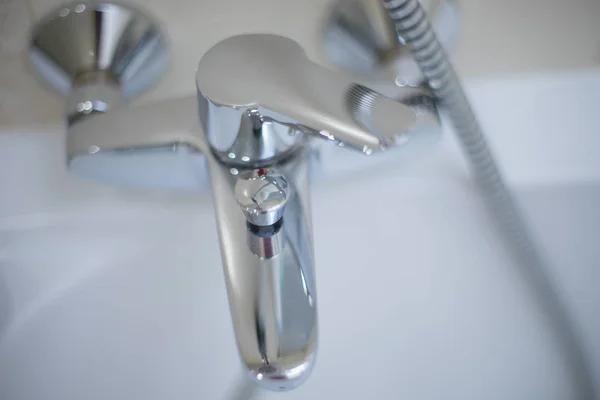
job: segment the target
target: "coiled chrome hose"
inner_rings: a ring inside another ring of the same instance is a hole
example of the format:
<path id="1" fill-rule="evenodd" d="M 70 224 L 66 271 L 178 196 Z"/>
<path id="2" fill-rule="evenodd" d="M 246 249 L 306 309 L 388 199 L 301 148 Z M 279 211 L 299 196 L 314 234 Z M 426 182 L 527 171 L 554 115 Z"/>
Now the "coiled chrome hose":
<path id="1" fill-rule="evenodd" d="M 383 4 L 392 20 L 399 36 L 409 48 L 433 92 L 439 105 L 444 108 L 451 120 L 463 149 L 471 164 L 472 172 L 484 198 L 487 207 L 515 260 L 526 279 L 534 290 L 541 307 L 555 330 L 568 362 L 576 383 L 581 393 L 581 399 L 596 399 L 597 395 L 592 370 L 580 340 L 576 326 L 549 276 L 548 268 L 534 241 L 518 208 L 504 182 L 479 124 L 461 87 L 460 82 L 436 36 L 418 0 L 382 0 Z"/>

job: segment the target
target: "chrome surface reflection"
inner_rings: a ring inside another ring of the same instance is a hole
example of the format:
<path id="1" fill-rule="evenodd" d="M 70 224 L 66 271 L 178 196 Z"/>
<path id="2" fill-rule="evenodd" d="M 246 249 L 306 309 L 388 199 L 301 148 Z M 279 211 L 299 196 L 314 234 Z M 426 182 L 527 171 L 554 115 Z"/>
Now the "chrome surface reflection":
<path id="1" fill-rule="evenodd" d="M 415 62 L 410 49 L 405 44 L 405 39 L 399 35 L 381 0 L 337 0 L 332 3 L 331 9 L 324 25 L 322 41 L 323 53 L 338 67 L 369 81 L 391 86 L 417 86 L 426 81 Z M 431 20 L 433 26 L 446 48 L 451 47 L 456 41 L 458 34 L 458 10 L 453 0 L 419 0 L 422 6 Z"/>
<path id="2" fill-rule="evenodd" d="M 308 377 L 315 362 L 317 341 L 317 316 L 311 219 L 309 214 L 308 169 L 309 158 L 306 153 L 309 149 L 299 152 L 284 162 L 276 165 L 276 169 L 285 175 L 290 186 L 294 188 L 286 202 L 282 217 L 269 236 L 249 230 L 246 218 L 239 205 L 235 192 L 238 176 L 231 173 L 230 167 L 209 156 L 216 219 L 218 224 L 224 272 L 237 344 L 243 364 L 253 380 L 261 386 L 271 390 L 290 390 L 302 384 Z"/>
<path id="3" fill-rule="evenodd" d="M 343 74 L 333 72 L 310 61 L 301 47 L 294 40 L 274 35 L 257 34 L 232 37 L 220 42 L 207 52 L 199 63 L 196 78 L 201 119 L 211 148 L 223 162 L 233 166 L 258 166 L 283 159 L 306 144 L 307 137 L 319 137 L 340 146 L 349 147 L 367 153 L 394 147 L 397 136 L 423 128 L 438 127 L 439 123 L 434 106 L 426 112 L 417 112 L 410 103 L 414 97 L 431 97 L 429 91 L 423 88 L 404 87 L 397 99 L 391 99 L 353 81 Z"/>
<path id="4" fill-rule="evenodd" d="M 290 188 L 287 179 L 282 175 L 271 169 L 263 168 L 249 171 L 241 173 L 235 187 L 235 192 L 236 198 L 241 208 L 249 223 L 255 225 L 262 227 L 275 224 L 282 216 L 290 193 Z"/>
<path id="5" fill-rule="evenodd" d="M 430 91 L 422 88 L 404 88 L 396 101 L 310 61 L 301 47 L 295 41 L 275 35 L 258 34 L 232 37 L 215 45 L 200 61 L 196 78 L 200 118 L 210 151 L 209 160 L 215 208 L 227 289 L 237 343 L 243 364 L 256 383 L 270 390 L 287 390 L 295 388 L 307 379 L 315 363 L 317 343 L 317 310 L 314 259 L 308 185 L 308 168 L 312 150 L 308 140 L 315 137 L 368 154 L 408 142 L 413 135 L 439 130 L 439 120 Z"/>
<path id="6" fill-rule="evenodd" d="M 67 114 L 71 120 L 97 112 L 105 112 L 110 108 L 120 105 L 121 101 L 127 101 L 152 85 L 164 71 L 168 61 L 167 42 L 157 23 L 141 11 L 130 6 L 99 1 L 72 2 L 61 6 L 50 13 L 37 24 L 32 34 L 29 52 L 30 60 L 34 70 L 43 82 L 67 98 Z"/>

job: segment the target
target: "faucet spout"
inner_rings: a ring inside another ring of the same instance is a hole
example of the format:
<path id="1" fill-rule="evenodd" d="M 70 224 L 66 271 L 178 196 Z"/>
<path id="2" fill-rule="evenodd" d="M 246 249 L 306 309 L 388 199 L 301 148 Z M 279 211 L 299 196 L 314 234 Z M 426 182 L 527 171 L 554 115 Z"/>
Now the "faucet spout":
<path id="1" fill-rule="evenodd" d="M 271 390 L 287 390 L 296 387 L 306 380 L 314 366 L 317 340 L 317 319 L 311 222 L 308 191 L 308 164 L 312 138 L 318 138 L 341 147 L 357 149 L 366 155 L 405 143 L 423 129 L 437 128 L 438 119 L 427 89 L 406 88 L 400 99 L 394 100 L 310 61 L 299 44 L 289 39 L 272 35 L 244 35 L 226 39 L 209 50 L 200 61 L 196 76 L 198 110 L 206 141 L 210 148 L 209 161 L 225 278 L 238 348 L 244 365 L 257 383 Z M 276 171 L 283 176 L 264 177 L 267 169 Z"/>
<path id="2" fill-rule="evenodd" d="M 236 340 L 241 359 L 250 376 L 259 385 L 270 390 L 280 391 L 293 389 L 303 383 L 308 377 L 315 363 L 317 336 L 317 315 L 313 249 L 308 187 L 308 151 L 304 150 L 273 166 L 286 177 L 290 190 L 282 218 L 272 225 L 258 226 L 249 223 L 241 209 L 235 194 L 235 187 L 241 173 L 246 173 L 219 162 L 214 156 L 209 158 L 209 163 L 225 279 Z M 269 237 L 277 241 L 278 251 L 259 252 L 255 247 L 268 242 Z"/>

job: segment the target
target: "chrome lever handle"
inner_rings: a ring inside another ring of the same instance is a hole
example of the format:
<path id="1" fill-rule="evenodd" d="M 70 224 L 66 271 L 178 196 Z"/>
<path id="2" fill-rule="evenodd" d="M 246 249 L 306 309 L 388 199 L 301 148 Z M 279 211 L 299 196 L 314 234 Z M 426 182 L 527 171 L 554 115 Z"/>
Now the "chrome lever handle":
<path id="1" fill-rule="evenodd" d="M 425 89 L 405 87 L 399 102 L 354 82 L 343 74 L 333 72 L 310 61 L 301 47 L 292 40 L 275 35 L 257 34 L 232 37 L 221 42 L 208 51 L 200 61 L 196 77 L 200 114 L 210 146 L 220 158 L 228 163 L 254 166 L 283 157 L 306 142 L 307 137 L 313 135 L 345 147 L 355 148 L 368 154 L 392 146 L 397 136 L 413 131 L 416 127 L 439 124 L 435 107 L 420 109 L 412 104 L 415 98 L 433 99 Z"/>

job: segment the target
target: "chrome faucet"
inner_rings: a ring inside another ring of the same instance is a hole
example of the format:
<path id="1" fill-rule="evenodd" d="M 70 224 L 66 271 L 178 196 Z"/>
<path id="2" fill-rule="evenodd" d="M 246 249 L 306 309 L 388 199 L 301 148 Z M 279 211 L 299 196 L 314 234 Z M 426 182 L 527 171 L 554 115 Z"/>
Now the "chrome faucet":
<path id="1" fill-rule="evenodd" d="M 398 101 L 386 97 L 339 74 L 330 71 L 310 61 L 301 47 L 294 41 L 279 36 L 262 34 L 232 37 L 221 42 L 207 52 L 200 62 L 196 77 L 201 122 L 214 160 L 210 165 L 214 201 L 229 301 L 239 350 L 243 363 L 259 384 L 273 390 L 286 390 L 298 386 L 307 378 L 314 364 L 317 344 L 317 305 L 309 191 L 310 138 L 317 137 L 342 147 L 357 149 L 366 154 L 387 149 L 423 127 L 438 123 L 431 96 L 425 89 L 406 88 Z"/>
<path id="2" fill-rule="evenodd" d="M 139 149 L 161 148 L 168 152 L 184 147 L 204 154 L 209 169 L 225 279 L 236 340 L 242 362 L 252 379 L 261 386 L 273 390 L 290 390 L 307 379 L 315 363 L 317 344 L 317 299 L 309 188 L 309 173 L 318 138 L 340 147 L 355 149 L 368 155 L 405 143 L 424 129 L 438 128 L 439 120 L 430 91 L 425 88 L 403 87 L 396 99 L 389 98 L 309 60 L 304 51 L 296 42 L 279 36 L 262 34 L 238 36 L 220 42 L 207 52 L 200 61 L 196 75 L 197 97 L 162 102 L 134 108 L 114 109 L 103 96 L 101 103 L 95 97 L 102 92 L 102 79 L 95 79 L 94 90 L 77 91 L 78 77 L 111 76 L 111 87 L 121 87 L 126 80 L 116 72 L 131 70 L 128 65 L 133 63 L 142 74 L 144 64 L 136 61 L 164 53 L 164 40 L 147 41 L 157 37 L 155 26 L 145 18 L 143 24 L 153 35 L 132 36 L 133 30 L 124 29 L 109 35 L 89 24 L 93 22 L 109 28 L 114 25 L 100 23 L 105 16 L 124 15 L 139 21 L 137 10 L 101 3 L 95 6 L 77 4 L 61 9 L 40 28 L 41 37 L 33 41 L 34 66 L 51 83 L 56 75 L 64 82 L 70 81 L 69 104 L 77 104 L 77 119 L 69 115 L 67 151 L 71 166 L 77 169 L 100 154 L 127 156 Z M 85 56 L 67 58 L 53 37 L 65 41 L 92 39 L 69 47 Z M 93 53 L 98 48 L 119 50 L 112 55 Z M 76 35 L 75 29 L 85 29 L 88 35 Z M 103 104 L 102 109 L 96 109 L 94 104 Z M 89 54 L 99 59 L 89 61 Z"/>
<path id="3" fill-rule="evenodd" d="M 569 316 L 545 271 L 547 266 L 538 251 L 494 161 L 482 131 L 442 47 L 417 0 L 344 0 L 334 7 L 324 38 L 332 60 L 355 73 L 383 78 L 391 72 L 400 88 L 394 100 L 310 61 L 300 46 L 290 39 L 272 35 L 246 35 L 226 39 L 209 50 L 200 61 L 196 77 L 197 97 L 167 101 L 129 109 L 115 109 L 150 85 L 164 68 L 167 42 L 154 20 L 133 7 L 100 1 L 71 3 L 60 7 L 38 23 L 33 32 L 30 53 L 32 65 L 42 79 L 66 98 L 66 117 L 68 124 L 67 151 L 71 166 L 76 169 L 102 154 L 127 156 L 139 149 L 158 148 L 171 153 L 182 148 L 204 154 L 209 168 L 226 285 L 237 344 L 244 367 L 255 382 L 270 390 L 289 390 L 306 381 L 315 363 L 317 343 L 317 301 L 308 186 L 311 155 L 315 153 L 312 138 L 321 138 L 340 147 L 349 147 L 368 154 L 403 144 L 439 123 L 433 100 L 445 106 L 493 216 L 551 320 L 585 398 L 595 398 L 596 391 L 590 367 Z M 409 50 L 422 73 L 405 75 L 403 58 Z M 431 90 L 406 86 L 422 82 L 427 83 Z"/>

